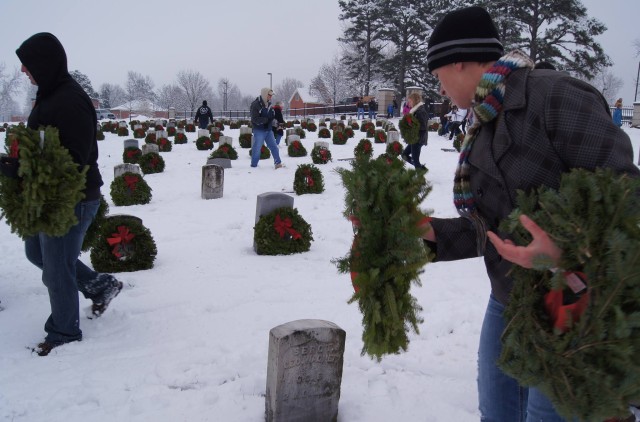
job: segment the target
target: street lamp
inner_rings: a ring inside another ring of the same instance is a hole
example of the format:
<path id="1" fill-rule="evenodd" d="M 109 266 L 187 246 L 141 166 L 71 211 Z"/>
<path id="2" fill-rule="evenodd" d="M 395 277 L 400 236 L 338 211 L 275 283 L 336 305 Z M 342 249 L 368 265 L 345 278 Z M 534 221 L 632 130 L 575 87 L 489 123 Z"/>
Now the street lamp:
<path id="1" fill-rule="evenodd" d="M 272 89 L 272 73 L 268 72 L 270 73 L 266 73 L 269 75 L 270 79 L 270 89 Z"/>

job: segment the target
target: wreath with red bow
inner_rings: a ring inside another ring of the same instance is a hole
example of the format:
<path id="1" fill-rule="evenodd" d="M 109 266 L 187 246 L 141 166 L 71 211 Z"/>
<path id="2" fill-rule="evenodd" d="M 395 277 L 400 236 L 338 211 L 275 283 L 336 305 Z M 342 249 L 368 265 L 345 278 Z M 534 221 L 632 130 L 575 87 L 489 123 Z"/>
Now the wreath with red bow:
<path id="1" fill-rule="evenodd" d="M 386 143 L 387 137 L 386 133 L 384 130 L 378 129 L 380 130 L 375 130 L 374 135 L 375 144 L 376 143 Z"/>
<path id="2" fill-rule="evenodd" d="M 209 138 L 211 137 L 204 136 L 200 136 L 196 141 L 196 148 L 199 150 L 209 150 L 213 149 L 213 141 Z"/>
<path id="3" fill-rule="evenodd" d="M 403 151 L 403 146 L 397 141 L 393 141 L 387 145 L 386 152 L 389 155 L 396 157 L 400 155 Z"/>
<path id="4" fill-rule="evenodd" d="M 101 228 L 100 236 L 90 255 L 92 265 L 96 271 L 112 273 L 117 272 L 126 272 L 152 269 L 157 253 L 157 248 L 150 231 L 144 226 L 139 218 L 127 215 L 107 217 Z"/>
<path id="5" fill-rule="evenodd" d="M 127 172 L 122 175 L 115 178 L 110 186 L 111 196 L 114 205 L 119 206 L 126 206 L 131 205 L 146 204 L 150 202 L 152 196 L 150 187 L 149 186 L 140 174 L 129 172 Z"/>
<path id="6" fill-rule="evenodd" d="M 364 159 L 362 158 L 368 159 L 372 157 L 373 153 L 373 147 L 371 141 L 365 138 L 362 138 L 354 149 L 354 155 L 356 159 Z"/>
<path id="7" fill-rule="evenodd" d="M 117 135 L 121 137 L 124 136 L 129 136 L 129 129 L 126 127 L 118 127 L 117 131 Z"/>
<path id="8" fill-rule="evenodd" d="M 124 149 L 123 156 L 123 163 L 137 164 L 139 159 L 142 155 L 142 152 L 140 148 L 134 147 L 127 147 Z"/>
<path id="9" fill-rule="evenodd" d="M 165 167 L 165 161 L 159 153 L 155 152 L 150 152 L 143 155 L 139 158 L 138 163 L 140 167 L 144 174 L 149 174 L 160 173 L 164 171 Z"/>
<path id="10" fill-rule="evenodd" d="M 419 141 L 419 135 L 420 123 L 414 114 L 408 113 L 400 120 L 399 125 L 401 135 L 405 142 L 410 145 L 415 144 Z"/>
<path id="11" fill-rule="evenodd" d="M 228 144 L 221 144 L 216 150 L 211 153 L 209 157 L 210 159 L 217 158 L 226 158 L 232 160 L 238 160 L 238 153 L 232 145 Z"/>
<path id="12" fill-rule="evenodd" d="M 321 146 L 315 146 L 312 150 L 311 154 L 312 162 L 315 164 L 325 164 L 333 159 L 330 151 L 328 148 Z"/>
<path id="13" fill-rule="evenodd" d="M 324 127 L 321 127 L 318 133 L 318 138 L 327 138 L 327 139 L 331 137 L 331 134 L 328 128 Z"/>
<path id="14" fill-rule="evenodd" d="M 291 157 L 302 157 L 307 155 L 308 154 L 306 149 L 303 145 L 299 140 L 294 140 L 288 147 L 288 155 Z"/>
<path id="15" fill-rule="evenodd" d="M 177 132 L 175 135 L 174 139 L 174 143 L 177 144 L 184 144 L 188 142 L 188 139 L 185 133 L 183 132 Z"/>
<path id="16" fill-rule="evenodd" d="M 283 207 L 275 210 L 268 214 L 261 216 L 254 229 L 254 240 L 256 248 L 256 252 L 260 255 L 286 255 L 308 251 L 313 240 L 311 227 L 299 214 L 295 208 Z"/>
<path id="17" fill-rule="evenodd" d="M 140 139 L 145 138 L 146 134 L 145 130 L 142 128 L 138 128 L 133 130 L 133 137 L 137 139 Z"/>
<path id="18" fill-rule="evenodd" d="M 239 136 L 239 143 L 241 148 L 251 148 L 252 140 L 252 134 L 250 133 L 244 133 Z"/>
<path id="19" fill-rule="evenodd" d="M 170 152 L 172 149 L 172 142 L 167 139 L 167 138 L 162 137 L 158 139 L 157 138 L 156 144 L 158 145 L 160 153 L 161 152 Z"/>
<path id="20" fill-rule="evenodd" d="M 346 144 L 348 137 L 343 131 L 338 130 L 334 130 L 333 137 L 333 144 L 339 145 L 343 145 Z"/>
<path id="21" fill-rule="evenodd" d="M 322 173 L 317 167 L 311 164 L 303 164 L 298 166 L 294 178 L 294 183 L 293 187 L 296 194 L 300 195 L 310 193 L 318 194 L 324 192 L 324 182 Z"/>

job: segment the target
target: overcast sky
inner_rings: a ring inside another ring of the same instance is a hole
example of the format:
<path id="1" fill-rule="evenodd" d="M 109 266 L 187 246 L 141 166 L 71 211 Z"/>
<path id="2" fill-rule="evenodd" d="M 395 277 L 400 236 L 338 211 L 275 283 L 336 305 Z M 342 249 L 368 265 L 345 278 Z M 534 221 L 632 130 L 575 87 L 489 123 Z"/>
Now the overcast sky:
<path id="1" fill-rule="evenodd" d="M 21 66 L 14 51 L 25 39 L 37 32 L 50 31 L 59 38 L 67 51 L 70 70 L 78 70 L 87 75 L 96 90 L 105 82 L 123 85 L 129 70 L 150 76 L 157 87 L 174 82 L 178 71 L 187 69 L 200 71 L 215 88 L 220 77 L 226 77 L 245 94 L 257 95 L 261 87 L 269 85 L 269 71 L 273 74 L 273 86 L 286 77 L 298 78 L 307 86 L 322 64 L 327 63 L 341 50 L 336 38 L 342 34 L 337 0 L 188 0 L 183 2 L 163 0 L 146 1 L 136 0 L 0 0 L 0 62 L 12 68 Z M 613 72 L 626 83 L 620 94 L 628 106 L 634 101 L 636 77 L 640 58 L 635 57 L 632 41 L 640 38 L 640 0 L 582 0 L 590 15 L 602 21 L 609 30 L 597 39 L 614 62 Z"/>

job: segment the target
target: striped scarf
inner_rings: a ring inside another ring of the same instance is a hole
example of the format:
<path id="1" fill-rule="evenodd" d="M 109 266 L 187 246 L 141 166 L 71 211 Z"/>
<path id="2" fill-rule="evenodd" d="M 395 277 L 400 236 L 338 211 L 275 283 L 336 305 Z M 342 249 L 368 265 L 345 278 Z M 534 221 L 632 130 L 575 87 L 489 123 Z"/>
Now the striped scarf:
<path id="1" fill-rule="evenodd" d="M 453 192 L 454 204 L 459 214 L 472 222 L 476 231 L 478 243 L 478 255 L 482 255 L 486 241 L 486 224 L 477 211 L 474 197 L 471 189 L 469 155 L 482 125 L 495 120 L 502 111 L 505 88 L 505 80 L 512 71 L 527 67 L 533 68 L 533 64 L 527 55 L 520 51 L 516 50 L 500 58 L 482 77 L 476 89 L 473 110 L 475 120 L 473 125 L 468 130 L 462 145 L 458 165 L 455 172 Z"/>

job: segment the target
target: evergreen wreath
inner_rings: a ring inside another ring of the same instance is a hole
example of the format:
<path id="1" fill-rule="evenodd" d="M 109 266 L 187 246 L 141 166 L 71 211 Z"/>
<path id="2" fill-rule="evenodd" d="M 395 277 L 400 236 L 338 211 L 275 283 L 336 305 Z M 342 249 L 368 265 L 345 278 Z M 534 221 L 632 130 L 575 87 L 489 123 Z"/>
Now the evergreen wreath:
<path id="1" fill-rule="evenodd" d="M 239 143 L 241 148 L 251 148 L 252 138 L 252 134 L 250 133 L 244 133 L 239 136 Z"/>
<path id="2" fill-rule="evenodd" d="M 237 121 L 232 121 L 229 125 L 230 129 L 239 129 L 240 127 L 240 123 Z"/>
<path id="3" fill-rule="evenodd" d="M 156 135 L 155 132 L 151 132 L 153 133 L 148 133 L 145 138 L 145 143 L 155 143 L 156 139 Z"/>
<path id="4" fill-rule="evenodd" d="M 519 207 L 501 224 L 501 230 L 512 234 L 514 243 L 520 245 L 529 244 L 531 237 L 518 223 L 519 214 L 529 215 L 550 236 L 563 252 L 559 267 L 567 271 L 578 271 L 584 274 L 588 288 L 586 309 L 579 319 L 569 318 L 563 330 L 554 329 L 554 324 L 545 309 L 546 294 L 552 289 L 563 290 L 567 284 L 561 270 L 553 274 L 547 269 L 551 266 L 543 257 L 534 263 L 536 268 L 528 270 L 515 265 L 512 272 L 514 282 L 510 300 L 504 314 L 508 323 L 503 336 L 503 350 L 498 364 L 521 384 L 537 387 L 551 400 L 559 414 L 566 418 L 595 421 L 628 415 L 628 403 L 637 403 L 640 396 L 640 259 L 640 198 L 640 179 L 615 174 L 610 170 L 587 171 L 579 168 L 563 175 L 558 191 L 543 187 L 528 195 L 520 191 L 517 201 Z"/>
<path id="5" fill-rule="evenodd" d="M 106 220 L 106 217 L 108 213 L 109 207 L 103 195 L 100 195 L 100 204 L 96 215 L 92 223 L 87 230 L 83 239 L 82 252 L 86 252 L 90 250 L 97 243 L 99 236 L 99 232 L 102 225 Z"/>
<path id="6" fill-rule="evenodd" d="M 152 268 L 157 254 L 157 248 L 150 231 L 136 217 L 124 215 L 108 217 L 102 225 L 99 238 L 96 244 L 92 249 L 90 258 L 95 271 L 112 273 L 144 270 Z"/>
<path id="7" fill-rule="evenodd" d="M 140 139 L 145 138 L 146 134 L 146 132 L 145 130 L 141 128 L 138 128 L 133 130 L 133 137 L 137 139 Z"/>
<path id="8" fill-rule="evenodd" d="M 186 132 L 196 132 L 196 128 L 194 124 L 190 123 L 188 124 L 186 124 L 185 129 Z"/>
<path id="9" fill-rule="evenodd" d="M 139 160 L 139 159 L 142 155 L 142 150 L 136 147 L 126 147 L 123 152 L 123 163 L 137 164 Z"/>
<path id="10" fill-rule="evenodd" d="M 264 145 L 262 145 L 260 149 L 260 160 L 269 159 L 271 156 L 270 150 Z M 251 152 L 250 150 L 250 154 L 251 156 Z"/>
<path id="11" fill-rule="evenodd" d="M 420 123 L 413 113 L 408 113 L 399 121 L 399 126 L 401 135 L 405 142 L 410 145 L 415 144 L 419 141 L 419 135 Z"/>
<path id="12" fill-rule="evenodd" d="M 163 125 L 155 125 L 155 127 L 154 127 L 156 132 L 163 131 L 164 131 L 164 129 Z"/>
<path id="13" fill-rule="evenodd" d="M 222 134 L 222 132 L 212 132 L 210 136 L 210 138 L 212 141 L 213 142 L 219 142 L 220 137 Z"/>
<path id="14" fill-rule="evenodd" d="M 465 135 L 461 133 L 457 135 L 456 135 L 453 141 L 453 147 L 459 152 L 461 151 L 461 147 L 464 140 Z"/>
<path id="15" fill-rule="evenodd" d="M 186 122 L 184 119 L 177 122 L 177 128 L 181 129 L 185 129 L 186 123 Z"/>
<path id="16" fill-rule="evenodd" d="M 213 142 L 209 137 L 205 136 L 200 136 L 196 141 L 196 148 L 199 150 L 209 150 L 213 149 Z"/>
<path id="17" fill-rule="evenodd" d="M 387 137 L 386 133 L 384 130 L 380 129 L 376 130 L 375 129 L 374 137 L 375 143 L 386 143 Z"/>
<path id="18" fill-rule="evenodd" d="M 41 232 L 51 236 L 63 236 L 78 221 L 75 215 L 75 205 L 84 198 L 84 192 L 87 166 L 80 170 L 67 149 L 61 145 L 57 128 L 44 127 L 44 141 L 41 142 L 40 131 L 26 128 L 20 125 L 12 128 L 6 138 L 8 157 L 18 160 L 17 177 L 8 177 L 0 172 L 0 220 L 4 217 L 11 228 L 11 232 L 15 232 L 23 239 Z"/>
<path id="19" fill-rule="evenodd" d="M 238 160 L 238 153 L 232 145 L 228 144 L 222 144 L 218 148 L 211 153 L 209 157 L 210 159 L 215 158 L 226 158 L 232 160 Z"/>
<path id="20" fill-rule="evenodd" d="M 315 166 L 311 164 L 303 164 L 298 166 L 298 168 L 295 173 L 293 188 L 297 195 L 302 195 L 308 193 L 318 194 L 324 192 L 324 180 L 321 171 Z"/>
<path id="21" fill-rule="evenodd" d="M 310 132 L 316 132 L 317 130 L 317 125 L 315 123 L 311 122 L 310 121 L 307 125 L 307 130 Z"/>
<path id="22" fill-rule="evenodd" d="M 362 355 L 366 353 L 379 361 L 384 354 L 397 354 L 407 349 L 409 343 L 408 332 L 411 328 L 419 334 L 418 326 L 422 321 L 419 315 L 421 308 L 409 291 L 412 283 L 420 286 L 420 269 L 432 259 L 431 253 L 424 247 L 419 225 L 426 216 L 418 207 L 432 189 L 421 172 L 406 168 L 401 161 L 394 159 L 389 162 L 385 157 L 372 160 L 352 160 L 352 171 L 345 168 L 337 169 L 346 190 L 344 216 L 354 222 L 356 232 L 351 250 L 345 257 L 333 260 L 341 273 L 354 272 L 352 280 L 356 291 L 348 303 L 357 302 L 363 317 L 363 344 Z"/>
<path id="23" fill-rule="evenodd" d="M 356 121 L 353 121 L 350 126 L 351 126 L 351 127 L 354 131 L 359 130 L 360 126 L 359 125 Z"/>
<path id="24" fill-rule="evenodd" d="M 327 138 L 327 139 L 331 137 L 331 135 L 330 131 L 326 127 L 322 127 L 318 132 L 318 138 Z"/>
<path id="25" fill-rule="evenodd" d="M 361 159 L 363 158 L 368 159 L 372 157 L 373 153 L 373 147 L 371 141 L 365 138 L 362 138 L 354 149 L 354 155 L 356 159 Z"/>
<path id="26" fill-rule="evenodd" d="M 364 122 L 360 127 L 360 131 L 362 132 L 366 132 L 368 133 L 370 129 L 373 130 L 375 130 L 375 125 L 371 122 Z"/>
<path id="27" fill-rule="evenodd" d="M 330 161 L 332 161 L 332 156 L 330 151 L 328 148 L 321 146 L 316 146 L 312 149 L 311 154 L 312 162 L 315 164 L 325 164 Z"/>
<path id="28" fill-rule="evenodd" d="M 376 130 L 374 125 L 373 124 L 367 129 L 366 134 L 366 136 L 370 138 L 374 137 L 375 135 Z"/>
<path id="29" fill-rule="evenodd" d="M 344 130 L 345 135 L 349 138 L 353 138 L 355 135 L 355 134 L 354 130 L 350 127 L 346 127 Z"/>
<path id="30" fill-rule="evenodd" d="M 302 143 L 298 140 L 294 140 L 288 147 L 288 155 L 291 157 L 302 157 L 307 155 L 308 154 L 306 149 Z"/>
<path id="31" fill-rule="evenodd" d="M 390 143 L 389 143 L 386 148 L 386 153 L 389 155 L 396 157 L 400 155 L 403 151 L 404 149 L 402 145 L 398 141 L 394 141 Z"/>
<path id="32" fill-rule="evenodd" d="M 174 137 L 176 135 L 177 131 L 175 126 L 169 126 L 167 129 L 167 135 L 170 137 Z"/>
<path id="33" fill-rule="evenodd" d="M 215 128 L 216 127 L 221 131 L 219 132 L 223 132 L 225 129 L 224 123 L 221 121 L 216 121 L 214 124 Z"/>
<path id="34" fill-rule="evenodd" d="M 129 172 L 125 172 L 125 173 L 115 178 L 110 186 L 111 198 L 115 206 L 124 206 L 144 204 L 149 203 L 152 197 L 151 190 L 149 186 L 140 174 Z"/>
<path id="35" fill-rule="evenodd" d="M 307 129 L 308 127 L 308 122 L 305 120 L 303 120 L 302 122 L 301 120 L 300 127 L 303 129 Z"/>
<path id="36" fill-rule="evenodd" d="M 101 141 L 105 139 L 105 136 L 102 130 L 97 130 L 96 135 L 96 139 L 97 141 Z M 1 130 L 4 131 L 4 130 L 5 129 Z"/>
<path id="37" fill-rule="evenodd" d="M 306 137 L 306 133 L 304 129 L 300 127 L 297 127 L 294 129 L 296 133 L 300 138 L 301 139 L 305 139 Z"/>
<path id="38" fill-rule="evenodd" d="M 346 144 L 348 138 L 346 134 L 344 132 L 340 131 L 334 131 L 333 136 L 333 144 L 338 145 L 342 145 Z"/>
<path id="39" fill-rule="evenodd" d="M 129 129 L 126 127 L 118 127 L 117 131 L 117 135 L 121 137 L 124 136 L 129 136 Z"/>
<path id="40" fill-rule="evenodd" d="M 157 140 L 156 144 L 158 145 L 160 153 L 161 152 L 168 152 L 172 151 L 172 142 L 170 141 L 166 138 L 162 137 Z"/>
<path id="41" fill-rule="evenodd" d="M 164 171 L 165 167 L 165 161 L 159 153 L 155 152 L 150 152 L 145 154 L 144 154 L 139 158 L 138 163 L 140 167 L 144 174 L 149 174 L 160 173 Z"/>
<path id="42" fill-rule="evenodd" d="M 295 208 L 285 207 L 275 209 L 270 213 L 260 217 L 254 228 L 254 240 L 256 247 L 256 253 L 259 255 L 287 255 L 309 251 L 313 239 L 311 227 L 299 214 Z"/>
<path id="43" fill-rule="evenodd" d="M 174 143 L 177 144 L 184 144 L 188 142 L 188 139 L 185 133 L 181 132 L 177 132 L 175 135 L 174 139 Z"/>

